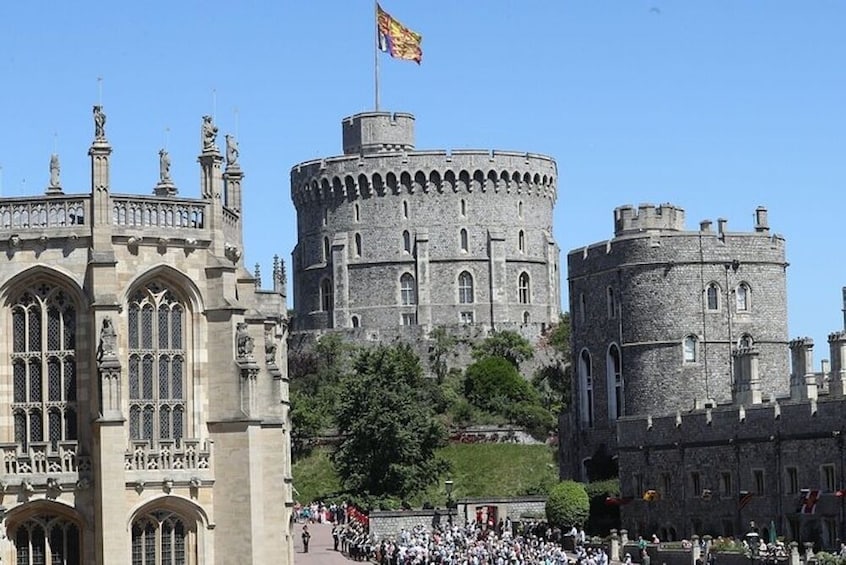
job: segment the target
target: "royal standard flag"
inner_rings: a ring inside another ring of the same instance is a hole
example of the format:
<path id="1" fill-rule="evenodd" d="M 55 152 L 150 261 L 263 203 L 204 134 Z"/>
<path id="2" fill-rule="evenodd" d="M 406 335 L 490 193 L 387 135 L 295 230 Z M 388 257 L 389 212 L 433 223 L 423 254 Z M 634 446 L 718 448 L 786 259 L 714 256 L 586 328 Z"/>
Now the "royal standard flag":
<path id="1" fill-rule="evenodd" d="M 407 60 L 412 60 L 420 64 L 422 59 L 422 51 L 421 47 L 422 35 L 411 30 L 403 25 L 386 12 L 377 3 L 377 21 L 379 49 L 384 52 L 388 52 L 392 57 Z"/>

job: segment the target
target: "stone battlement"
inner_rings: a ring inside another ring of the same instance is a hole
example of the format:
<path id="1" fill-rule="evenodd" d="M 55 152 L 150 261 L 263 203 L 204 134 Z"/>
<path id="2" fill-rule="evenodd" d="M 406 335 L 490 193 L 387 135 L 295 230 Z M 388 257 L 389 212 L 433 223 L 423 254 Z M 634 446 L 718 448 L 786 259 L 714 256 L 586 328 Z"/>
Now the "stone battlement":
<path id="1" fill-rule="evenodd" d="M 650 204 L 640 204 L 637 209 L 630 205 L 620 206 L 614 210 L 615 236 L 620 236 L 631 232 L 658 231 L 684 231 L 685 215 L 683 209 L 668 203 L 657 206 Z"/>
<path id="2" fill-rule="evenodd" d="M 414 115 L 406 113 L 370 112 L 357 114 L 344 118 L 342 122 L 343 148 L 344 155 L 365 154 L 379 152 L 414 150 Z"/>

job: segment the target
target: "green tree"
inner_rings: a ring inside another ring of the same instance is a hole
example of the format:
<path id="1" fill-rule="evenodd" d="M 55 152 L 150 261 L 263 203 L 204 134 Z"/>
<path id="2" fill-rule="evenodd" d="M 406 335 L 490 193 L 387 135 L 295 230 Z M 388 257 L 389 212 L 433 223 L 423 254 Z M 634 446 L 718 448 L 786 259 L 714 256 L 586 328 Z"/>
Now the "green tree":
<path id="1" fill-rule="evenodd" d="M 465 395 L 468 401 L 480 408 L 495 413 L 504 413 L 510 404 L 525 401 L 536 403 L 538 399 L 536 393 L 528 382 L 522 378 L 515 366 L 503 357 L 483 357 L 466 368 L 465 375 Z"/>
<path id="2" fill-rule="evenodd" d="M 426 394 L 419 360 L 407 344 L 399 344 L 393 347 L 381 346 L 360 352 L 353 364 L 353 371 L 341 380 L 341 391 L 336 416 L 338 429 L 343 439 L 332 458 L 346 490 L 380 497 L 389 496 L 406 497 L 423 489 L 437 479 L 447 466 L 446 462 L 434 453 L 444 442 L 446 434 L 427 403 L 420 400 Z"/>
<path id="3" fill-rule="evenodd" d="M 521 362 L 532 358 L 534 352 L 532 346 L 529 341 L 516 332 L 508 330 L 494 332 L 477 345 L 473 347 L 472 352 L 473 359 L 481 359 L 485 357 L 500 357 L 505 359 L 515 367 L 518 367 Z"/>
<path id="4" fill-rule="evenodd" d="M 563 481 L 553 487 L 550 492 L 545 507 L 547 520 L 550 525 L 559 527 L 582 526 L 589 516 L 590 501 L 584 485 L 574 481 Z"/>
<path id="5" fill-rule="evenodd" d="M 292 391 L 290 396 L 291 408 L 290 414 L 292 427 L 291 436 L 291 444 L 292 456 L 296 459 L 308 455 L 313 445 L 313 439 L 320 433 L 323 423 L 322 419 L 324 412 L 317 399 L 304 394 L 298 391 Z"/>
<path id="6" fill-rule="evenodd" d="M 433 343 L 429 348 L 428 357 L 430 368 L 436 376 L 438 384 L 442 384 L 447 376 L 449 370 L 448 363 L 448 359 L 451 355 L 455 355 L 456 339 L 444 327 L 438 326 L 431 331 L 429 336 Z"/>

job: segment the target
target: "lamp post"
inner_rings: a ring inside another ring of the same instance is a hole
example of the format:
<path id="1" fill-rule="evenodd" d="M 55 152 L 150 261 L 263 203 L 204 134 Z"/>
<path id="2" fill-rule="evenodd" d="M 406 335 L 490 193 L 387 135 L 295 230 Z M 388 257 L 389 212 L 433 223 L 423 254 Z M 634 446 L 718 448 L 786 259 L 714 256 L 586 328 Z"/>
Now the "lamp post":
<path id="1" fill-rule="evenodd" d="M 445 490 L 447 497 L 447 502 L 448 522 L 451 527 L 452 525 L 452 513 L 453 503 L 452 494 L 454 485 L 453 481 L 448 479 L 444 481 Z"/>

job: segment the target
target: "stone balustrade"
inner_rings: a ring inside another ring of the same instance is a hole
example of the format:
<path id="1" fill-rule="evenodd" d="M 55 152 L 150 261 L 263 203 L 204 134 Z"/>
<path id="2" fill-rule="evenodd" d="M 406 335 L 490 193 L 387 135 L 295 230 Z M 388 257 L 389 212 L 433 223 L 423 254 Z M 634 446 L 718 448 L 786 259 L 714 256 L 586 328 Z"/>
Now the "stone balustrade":
<path id="1" fill-rule="evenodd" d="M 153 445 L 148 440 L 132 441 L 130 447 L 125 454 L 125 471 L 150 471 L 211 470 L 212 456 L 211 442 L 197 439 L 184 439 L 179 441 L 173 440 L 160 440 Z"/>
<path id="2" fill-rule="evenodd" d="M 112 196 L 113 225 L 117 227 L 138 228 L 151 228 L 195 229 L 200 230 L 206 228 L 208 206 L 206 202 L 192 199 L 181 199 L 131 195 L 133 196 Z"/>
<path id="3" fill-rule="evenodd" d="M 78 226 L 87 224 L 86 214 L 90 207 L 89 203 L 90 197 L 77 195 L 72 196 L 58 195 L 50 196 L 4 198 L 0 203 L 0 231 L 6 230 L 13 231 L 40 230 Z"/>
<path id="4" fill-rule="evenodd" d="M 78 456 L 78 445 L 76 441 L 59 442 L 54 446 L 48 442 L 31 442 L 25 450 L 15 443 L 6 443 L 0 444 L 0 449 L 3 455 L 3 474 L 9 476 L 38 475 L 68 473 L 88 473 L 91 468 L 90 457 Z"/>

